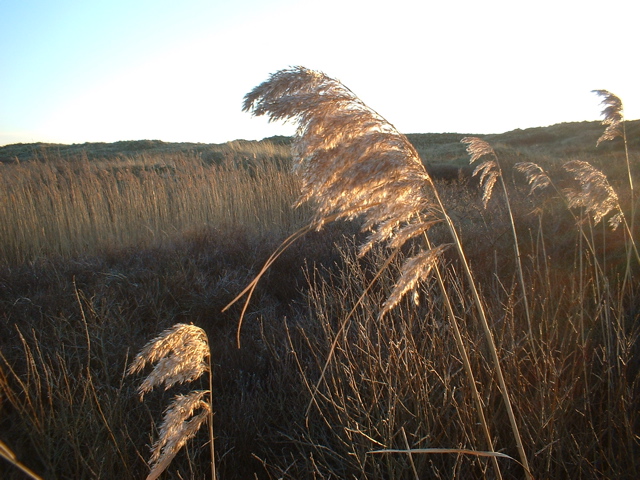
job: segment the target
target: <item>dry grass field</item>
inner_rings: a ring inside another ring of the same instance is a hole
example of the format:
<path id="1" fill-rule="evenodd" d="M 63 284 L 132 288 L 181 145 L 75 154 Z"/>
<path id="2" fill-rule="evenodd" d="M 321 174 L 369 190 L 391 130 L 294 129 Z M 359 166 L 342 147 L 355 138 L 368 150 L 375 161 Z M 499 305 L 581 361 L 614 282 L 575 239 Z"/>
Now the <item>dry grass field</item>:
<path id="1" fill-rule="evenodd" d="M 447 245 L 430 270 L 405 277 L 425 240 L 420 235 L 398 246 L 372 242 L 364 255 L 357 254 L 370 235 L 361 231 L 366 218 L 336 220 L 305 234 L 281 254 L 259 280 L 244 316 L 238 349 L 236 337 L 243 302 L 222 311 L 257 275 L 283 240 L 318 217 L 318 201 L 291 207 L 309 184 L 304 171 L 290 172 L 291 140 L 283 138 L 213 145 L 128 142 L 76 145 L 14 145 L 0 148 L 0 440 L 10 461 L 0 459 L 0 478 L 27 478 L 18 462 L 43 479 L 141 478 L 149 473 L 149 447 L 157 441 L 163 412 L 176 394 L 198 389 L 210 393 L 217 478 L 306 479 L 525 478 L 522 453 L 534 478 L 637 478 L 640 474 L 640 269 L 634 247 L 639 223 L 629 179 L 640 185 L 640 121 L 625 122 L 628 158 L 621 137 L 595 145 L 606 127 L 597 120 L 483 136 L 502 169 L 485 208 L 486 185 L 472 177 L 463 134 L 415 134 L 407 136 L 429 173 L 449 220 L 440 219 L 427 227 L 430 245 Z M 146 393 L 141 403 L 137 390 L 142 379 L 126 372 L 146 342 L 178 323 L 200 326 L 208 338 L 211 385 L 206 375 L 187 383 Z M 587 202 L 567 204 L 567 192 L 584 187 L 565 163 L 587 161 L 605 175 L 618 203 L 596 224 Z M 212 469 L 209 431 L 203 427 L 175 456 L 161 478 L 210 478 Z M 541 166 L 555 186 L 531 191 L 526 175 L 513 165 L 528 162 Z M 626 223 L 613 230 L 607 220 L 622 211 Z M 397 289 L 399 278 L 407 280 L 409 291 L 403 295 Z M 461 248 L 455 246 L 450 229 L 455 228 Z M 483 315 L 494 343 L 488 344 Z"/>

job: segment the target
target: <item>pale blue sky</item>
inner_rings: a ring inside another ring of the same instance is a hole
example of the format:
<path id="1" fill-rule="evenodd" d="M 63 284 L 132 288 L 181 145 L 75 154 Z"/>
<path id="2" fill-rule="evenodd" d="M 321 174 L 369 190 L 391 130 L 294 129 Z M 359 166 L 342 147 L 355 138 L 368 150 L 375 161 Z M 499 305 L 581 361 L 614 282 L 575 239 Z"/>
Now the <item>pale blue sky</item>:
<path id="1" fill-rule="evenodd" d="M 0 144 L 41 141 L 63 143 L 148 139 L 216 143 L 240 138 L 253 139 L 294 132 L 291 125 L 270 124 L 240 111 L 244 94 L 277 70 L 295 65 L 321 70 L 339 79 L 402 132 L 498 133 L 514 129 L 601 118 L 599 100 L 590 89 L 608 89 L 623 99 L 627 119 L 640 118 L 640 100 L 637 21 L 640 16 L 640 2 L 633 0 L 539 0 L 531 3 L 508 0 L 436 0 L 313 0 L 110 0 L 0 0 Z"/>

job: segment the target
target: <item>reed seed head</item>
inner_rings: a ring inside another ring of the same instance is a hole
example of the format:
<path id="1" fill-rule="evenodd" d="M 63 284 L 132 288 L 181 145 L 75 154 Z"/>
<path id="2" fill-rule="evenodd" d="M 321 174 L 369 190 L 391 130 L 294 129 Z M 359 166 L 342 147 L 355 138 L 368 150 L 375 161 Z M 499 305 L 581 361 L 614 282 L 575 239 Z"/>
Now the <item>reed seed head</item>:
<path id="1" fill-rule="evenodd" d="M 471 158 L 470 159 L 470 163 L 473 163 L 482 157 L 486 155 L 490 155 L 495 157 L 495 152 L 489 143 L 479 138 L 475 137 L 464 137 L 460 142 L 468 144 L 466 149 Z"/>
<path id="2" fill-rule="evenodd" d="M 364 217 L 364 229 L 375 231 L 360 251 L 365 252 L 376 242 L 388 241 L 407 223 L 414 224 L 424 217 L 430 226 L 430 201 L 424 190 L 431 181 L 414 146 L 388 122 L 365 104 L 350 90 L 338 81 L 322 73 L 299 66 L 276 73 L 245 96 L 244 110 L 256 115 L 266 115 L 272 120 L 296 121 L 298 126 L 293 145 L 294 167 L 302 179 L 301 193 L 297 205 L 313 200 L 316 210 L 315 222 L 318 229 L 329 219 Z"/>
<path id="3" fill-rule="evenodd" d="M 543 190 L 551 184 L 550 178 L 544 170 L 538 165 L 532 162 L 520 162 L 515 164 L 515 169 L 525 174 L 527 181 L 530 186 L 529 196 L 533 194 L 535 190 Z"/>
<path id="4" fill-rule="evenodd" d="M 139 372 L 149 363 L 156 363 L 153 369 L 140 386 L 138 390 L 141 398 L 156 386 L 164 384 L 165 390 L 178 383 L 190 382 L 196 379 L 209 370 L 208 364 L 205 360 L 209 355 L 209 348 L 206 334 L 202 328 L 192 325 L 176 324 L 145 345 L 130 366 L 127 373 L 132 374 Z"/>
<path id="5" fill-rule="evenodd" d="M 245 96 L 244 110 L 256 115 L 266 115 L 272 120 L 291 120 L 297 122 L 298 126 L 293 145 L 294 168 L 302 178 L 302 192 L 297 204 L 313 200 L 316 208 L 315 224 L 318 229 L 326 222 L 340 218 L 351 219 L 362 216 L 364 222 L 363 229 L 372 232 L 360 248 L 359 254 L 363 255 L 375 245 L 384 243 L 393 248 L 399 248 L 409 240 L 425 233 L 444 216 L 431 180 L 414 146 L 388 122 L 365 104 L 340 82 L 325 75 L 302 67 L 277 72 Z M 411 291 L 417 299 L 416 286 L 428 276 L 444 246 L 422 251 L 405 261 L 398 281 L 380 313 L 380 318 Z M 487 183 L 492 185 L 490 174 Z"/>
<path id="6" fill-rule="evenodd" d="M 149 462 L 152 469 L 146 480 L 155 480 L 169 465 L 180 449 L 194 436 L 205 421 L 209 418 L 210 406 L 203 398 L 211 392 L 207 390 L 197 390 L 185 395 L 177 395 L 166 410 L 160 429 L 159 439 L 153 445 L 151 451 L 152 455 Z M 198 415 L 193 414 L 200 409 Z"/>
<path id="7" fill-rule="evenodd" d="M 609 183 L 606 176 L 600 171 L 587 162 L 577 160 L 564 163 L 563 168 L 573 174 L 574 178 L 579 182 L 581 190 L 565 189 L 564 192 L 570 207 L 574 208 L 583 207 L 588 214 L 592 216 L 595 224 L 599 223 L 607 214 L 613 210 L 618 211 L 609 221 L 610 226 L 615 230 L 622 220 L 623 216 L 619 206 L 618 197 L 616 193 Z"/>
<path id="8" fill-rule="evenodd" d="M 467 151 L 470 156 L 470 165 L 482 157 L 488 155 L 493 158 L 485 161 L 477 166 L 473 172 L 473 176 L 479 175 L 479 184 L 483 190 L 483 194 L 482 198 L 485 209 L 492 195 L 493 188 L 501 173 L 495 152 L 488 142 L 476 137 L 465 137 L 460 142 L 468 144 Z"/>
<path id="9" fill-rule="evenodd" d="M 594 90 L 592 91 L 604 99 L 600 102 L 604 107 L 601 113 L 604 117 L 602 124 L 607 126 L 605 130 L 597 142 L 597 146 L 603 141 L 612 140 L 623 135 L 623 130 L 622 130 L 624 118 L 623 113 L 623 105 L 621 99 L 607 90 Z"/>
<path id="10" fill-rule="evenodd" d="M 403 265 L 400 276 L 391 294 L 384 304 L 379 314 L 380 319 L 389 311 L 397 305 L 407 293 L 414 292 L 414 302 L 417 303 L 417 287 L 419 282 L 427 279 L 430 273 L 437 263 L 441 255 L 449 245 L 440 245 L 436 247 L 428 250 L 423 250 L 416 255 L 406 260 Z"/>
<path id="11" fill-rule="evenodd" d="M 473 176 L 479 176 L 479 183 L 483 191 L 482 197 L 484 208 L 486 208 L 488 203 L 491 198 L 494 186 L 500 176 L 500 172 L 498 164 L 495 160 L 489 160 L 480 164 L 474 169 Z"/>

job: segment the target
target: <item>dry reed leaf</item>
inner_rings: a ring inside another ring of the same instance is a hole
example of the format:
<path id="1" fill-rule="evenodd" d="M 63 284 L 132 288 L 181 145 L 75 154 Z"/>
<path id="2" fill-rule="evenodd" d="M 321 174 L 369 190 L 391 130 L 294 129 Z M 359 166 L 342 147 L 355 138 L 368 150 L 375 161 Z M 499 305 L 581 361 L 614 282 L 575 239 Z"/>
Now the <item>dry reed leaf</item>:
<path id="1" fill-rule="evenodd" d="M 192 325 L 176 324 L 148 343 L 135 358 L 127 371 L 129 375 L 139 372 L 149 363 L 157 363 L 152 371 L 145 379 L 138 389 L 141 398 L 156 386 L 165 384 L 165 390 L 178 383 L 190 382 L 200 377 L 203 373 L 208 371 L 208 365 L 205 360 L 209 355 L 209 350 L 206 333 L 199 327 Z"/>
<path id="2" fill-rule="evenodd" d="M 609 183 L 606 176 L 600 171 L 587 162 L 577 160 L 564 163 L 563 168 L 574 175 L 574 178 L 580 183 L 580 190 L 566 189 L 563 191 L 571 208 L 585 207 L 587 214 L 592 216 L 595 224 L 598 224 L 607 214 L 613 210 L 617 210 L 617 212 L 609 221 L 610 226 L 615 230 L 619 225 L 622 220 L 622 213 L 619 206 L 618 197 L 616 193 Z"/>
<path id="3" fill-rule="evenodd" d="M 535 190 L 543 190 L 551 184 L 551 180 L 545 171 L 538 165 L 532 162 L 520 162 L 515 164 L 515 169 L 525 174 L 527 181 L 531 188 L 530 189 L 529 195 L 533 194 Z"/>
<path id="4" fill-rule="evenodd" d="M 597 146 L 603 141 L 613 140 L 617 137 L 623 137 L 623 130 L 622 132 L 624 118 L 623 113 L 623 105 L 621 99 L 607 90 L 593 90 L 592 92 L 603 98 L 601 105 L 606 106 L 601 113 L 605 119 L 601 123 L 607 126 L 605 130 L 597 142 Z"/>

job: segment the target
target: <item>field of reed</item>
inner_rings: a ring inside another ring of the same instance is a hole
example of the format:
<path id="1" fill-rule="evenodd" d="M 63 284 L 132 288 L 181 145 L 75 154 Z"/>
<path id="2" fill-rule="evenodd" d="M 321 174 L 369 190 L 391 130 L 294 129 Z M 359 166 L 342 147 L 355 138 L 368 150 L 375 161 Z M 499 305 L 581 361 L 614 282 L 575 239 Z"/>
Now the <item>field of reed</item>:
<path id="1" fill-rule="evenodd" d="M 3 246 L 1 261 L 16 263 L 50 255 L 67 256 L 100 251 L 112 246 L 146 246 L 159 244 L 189 230 L 210 227 L 222 228 L 245 225 L 257 232 L 280 227 L 286 230 L 300 222 L 300 212 L 292 212 L 290 207 L 297 190 L 297 182 L 282 166 L 281 161 L 289 156 L 288 147 L 267 143 L 263 145 L 237 142 L 225 145 L 208 154 L 197 152 L 140 153 L 108 159 L 89 159 L 86 151 L 72 157 L 52 156 L 45 150 L 44 154 L 36 150 L 29 161 L 0 164 L 1 215 L 5 220 L 0 228 L 0 242 Z"/>
<path id="2" fill-rule="evenodd" d="M 256 115 L 293 119 L 301 125 L 297 137 L 209 146 L 144 142 L 75 146 L 11 146 L 0 148 L 0 329 L 0 478 L 255 478 L 266 479 L 569 478 L 637 478 L 640 473 L 640 265 L 637 248 L 640 121 L 625 121 L 613 98 L 601 93 L 610 123 L 588 122 L 510 132 L 479 139 L 467 134 L 400 134 L 335 80 L 317 72 L 295 69 L 279 72 L 247 96 L 246 109 Z"/>

